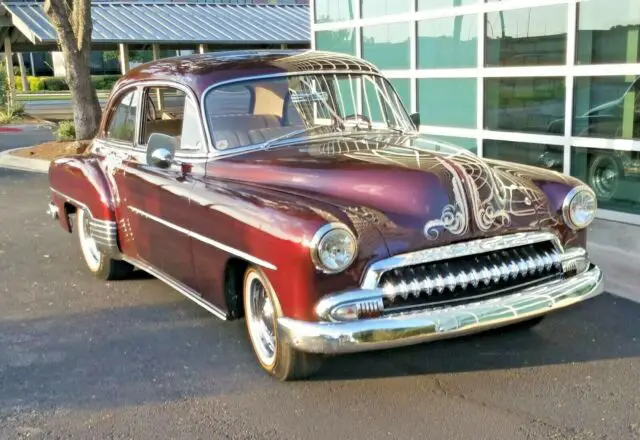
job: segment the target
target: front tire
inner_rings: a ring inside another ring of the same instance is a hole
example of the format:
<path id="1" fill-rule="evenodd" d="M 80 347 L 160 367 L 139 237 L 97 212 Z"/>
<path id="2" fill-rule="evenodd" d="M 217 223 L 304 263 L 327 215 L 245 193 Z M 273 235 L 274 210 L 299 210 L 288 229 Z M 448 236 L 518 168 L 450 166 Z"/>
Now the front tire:
<path id="1" fill-rule="evenodd" d="M 90 220 L 90 214 L 84 209 L 78 208 L 76 226 L 81 250 L 85 263 L 94 276 L 99 279 L 106 281 L 125 278 L 135 269 L 127 262 L 110 258 L 100 251 L 95 240 L 91 235 Z"/>
<path id="2" fill-rule="evenodd" d="M 245 313 L 245 321 L 248 334 L 255 355 L 262 368 L 271 375 L 282 381 L 305 379 L 312 375 L 321 367 L 321 356 L 314 354 L 301 352 L 290 346 L 287 342 L 283 341 L 278 331 L 277 320 L 282 314 L 277 297 L 264 273 L 257 267 L 250 266 L 245 273 L 243 285 L 243 301 Z"/>

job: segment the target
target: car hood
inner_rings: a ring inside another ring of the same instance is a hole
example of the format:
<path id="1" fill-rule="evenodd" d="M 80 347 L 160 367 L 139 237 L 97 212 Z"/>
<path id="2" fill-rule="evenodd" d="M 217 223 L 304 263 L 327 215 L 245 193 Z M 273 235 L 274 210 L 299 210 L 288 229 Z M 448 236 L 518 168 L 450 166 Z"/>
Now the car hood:
<path id="1" fill-rule="evenodd" d="M 506 163 L 483 160 L 467 150 L 448 144 L 434 141 L 421 135 L 362 134 L 310 139 L 304 143 L 235 155 L 213 161 L 207 167 L 207 176 L 244 182 L 294 194 L 338 207 L 355 223 L 365 221 L 374 223 L 385 240 L 391 255 L 473 238 L 540 229 L 557 222 L 555 209 L 539 184 L 535 184 L 528 173 L 521 172 Z"/>

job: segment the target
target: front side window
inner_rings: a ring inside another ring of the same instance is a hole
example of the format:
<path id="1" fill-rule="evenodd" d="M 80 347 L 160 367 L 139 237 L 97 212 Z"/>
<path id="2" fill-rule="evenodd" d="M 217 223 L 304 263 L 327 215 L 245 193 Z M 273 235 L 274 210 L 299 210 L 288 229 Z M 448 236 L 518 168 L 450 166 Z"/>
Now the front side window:
<path id="1" fill-rule="evenodd" d="M 179 89 L 171 87 L 150 87 L 145 90 L 144 97 L 144 106 L 140 145 L 144 147 L 153 133 L 160 133 L 175 138 L 179 146 L 178 151 L 185 152 L 202 150 L 204 144 L 201 137 L 200 120 L 196 105 L 186 93 Z"/>
<path id="2" fill-rule="evenodd" d="M 306 74 L 283 77 L 249 80 L 212 89 L 205 97 L 205 113 L 216 149 L 223 150 L 253 145 L 278 142 L 282 140 L 347 131 L 387 131 L 406 132 L 414 129 L 407 112 L 397 95 L 387 80 L 376 75 L 364 74 Z"/>
<path id="3" fill-rule="evenodd" d="M 114 111 L 107 129 L 106 136 L 108 139 L 122 142 L 128 142 L 133 143 L 135 134 L 136 118 L 138 102 L 138 90 L 136 89 L 124 94 Z"/>

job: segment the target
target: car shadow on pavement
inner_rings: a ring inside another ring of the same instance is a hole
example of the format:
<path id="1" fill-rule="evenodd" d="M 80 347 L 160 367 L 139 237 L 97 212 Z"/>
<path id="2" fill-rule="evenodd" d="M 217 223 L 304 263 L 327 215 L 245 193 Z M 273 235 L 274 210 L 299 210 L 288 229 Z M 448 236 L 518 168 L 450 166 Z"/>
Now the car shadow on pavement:
<path id="1" fill-rule="evenodd" d="M 274 385 L 274 381 L 259 369 L 247 341 L 243 320 L 224 323 L 185 299 L 167 303 L 106 309 L 80 314 L 25 320 L 3 320 L 0 327 L 0 414 L 17 410 L 65 408 L 88 409 L 173 401 L 195 396 L 212 396 Z M 534 329 L 527 331 L 497 330 L 478 335 L 398 349 L 332 357 L 311 381 L 329 381 L 501 369 L 584 362 L 640 356 L 640 305 L 614 296 L 603 295 L 585 303 L 551 316 Z"/>
<path id="2" fill-rule="evenodd" d="M 408 347 L 331 357 L 313 380 L 336 380 L 390 377 L 408 375 L 421 375 L 530 367 L 558 364 L 579 363 L 602 360 L 636 357 L 640 356 L 640 304 L 608 294 L 604 294 L 585 302 L 549 315 L 538 325 L 529 329 L 506 327 L 460 338 L 438 341 Z"/>

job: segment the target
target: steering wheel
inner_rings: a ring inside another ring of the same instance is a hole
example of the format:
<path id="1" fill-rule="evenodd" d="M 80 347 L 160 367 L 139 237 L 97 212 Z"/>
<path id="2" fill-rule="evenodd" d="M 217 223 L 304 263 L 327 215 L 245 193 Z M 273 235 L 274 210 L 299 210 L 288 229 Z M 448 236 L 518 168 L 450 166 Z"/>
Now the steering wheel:
<path id="1" fill-rule="evenodd" d="M 372 124 L 370 118 L 364 115 L 360 114 L 351 114 L 346 116 L 342 119 L 345 121 L 350 120 L 354 120 L 357 122 L 360 120 L 366 122 L 369 130 L 371 130 L 372 126 Z M 357 124 L 356 127 L 358 127 Z"/>

